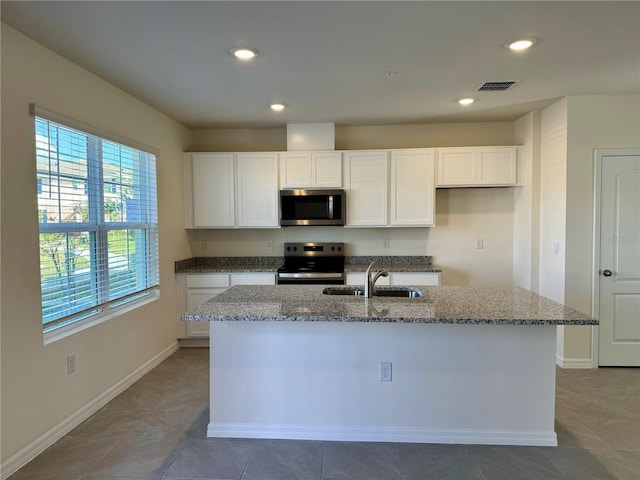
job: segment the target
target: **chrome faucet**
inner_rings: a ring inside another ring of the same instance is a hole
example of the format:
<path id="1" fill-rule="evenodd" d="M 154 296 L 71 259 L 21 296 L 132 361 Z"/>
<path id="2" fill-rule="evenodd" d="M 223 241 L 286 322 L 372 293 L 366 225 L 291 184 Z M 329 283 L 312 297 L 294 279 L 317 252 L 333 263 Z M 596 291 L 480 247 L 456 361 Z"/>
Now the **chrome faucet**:
<path id="1" fill-rule="evenodd" d="M 376 281 L 381 277 L 386 277 L 390 274 L 385 270 L 381 270 L 375 273 L 372 280 L 372 274 L 371 270 L 375 262 L 371 262 L 368 267 L 365 273 L 364 284 L 364 298 L 371 298 Z"/>

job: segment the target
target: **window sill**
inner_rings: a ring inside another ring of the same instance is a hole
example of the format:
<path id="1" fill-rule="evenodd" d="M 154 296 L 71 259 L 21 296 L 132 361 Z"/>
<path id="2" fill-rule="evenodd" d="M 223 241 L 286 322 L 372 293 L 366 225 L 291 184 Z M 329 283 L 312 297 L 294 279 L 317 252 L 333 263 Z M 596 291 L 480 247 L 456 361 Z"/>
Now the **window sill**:
<path id="1" fill-rule="evenodd" d="M 157 300 L 160 296 L 160 290 L 156 288 L 143 297 L 126 303 L 113 308 L 106 309 L 88 318 L 78 321 L 66 326 L 58 328 L 49 332 L 44 333 L 44 345 L 50 344 L 104 322 Z"/>

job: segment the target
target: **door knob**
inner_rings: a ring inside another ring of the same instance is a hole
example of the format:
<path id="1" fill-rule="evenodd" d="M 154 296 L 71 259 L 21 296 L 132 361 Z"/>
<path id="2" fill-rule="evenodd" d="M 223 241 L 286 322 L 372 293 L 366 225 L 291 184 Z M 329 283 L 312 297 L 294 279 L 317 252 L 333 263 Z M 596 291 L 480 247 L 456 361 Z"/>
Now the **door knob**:
<path id="1" fill-rule="evenodd" d="M 611 270 L 607 269 L 606 269 L 602 271 L 603 276 L 608 277 L 612 276 L 613 272 Z"/>

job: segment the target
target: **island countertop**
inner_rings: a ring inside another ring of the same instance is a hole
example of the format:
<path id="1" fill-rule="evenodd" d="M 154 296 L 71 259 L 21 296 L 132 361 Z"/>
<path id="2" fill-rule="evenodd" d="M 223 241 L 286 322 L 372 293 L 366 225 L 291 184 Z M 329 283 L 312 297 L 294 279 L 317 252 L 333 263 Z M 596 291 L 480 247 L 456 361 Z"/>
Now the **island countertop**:
<path id="1" fill-rule="evenodd" d="M 598 321 L 584 314 L 527 290 L 517 287 L 429 286 L 415 286 L 423 293 L 423 297 L 415 298 L 376 297 L 368 299 L 362 297 L 341 295 L 323 295 L 323 285 L 301 285 L 253 286 L 244 285 L 233 287 L 180 317 L 184 321 L 285 321 L 308 322 L 377 322 L 400 323 L 522 325 L 597 325 Z M 381 289 L 394 289 L 394 287 L 377 287 Z"/>

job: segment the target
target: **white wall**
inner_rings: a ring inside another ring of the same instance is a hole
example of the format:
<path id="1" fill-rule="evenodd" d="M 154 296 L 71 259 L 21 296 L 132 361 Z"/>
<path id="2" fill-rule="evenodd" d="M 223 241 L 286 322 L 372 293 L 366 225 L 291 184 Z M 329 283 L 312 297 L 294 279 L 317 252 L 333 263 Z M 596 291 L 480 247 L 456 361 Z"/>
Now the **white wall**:
<path id="1" fill-rule="evenodd" d="M 567 169 L 566 199 L 567 203 L 566 242 L 569 247 L 566 252 L 565 290 L 564 299 L 567 305 L 580 311 L 591 314 L 592 303 L 593 247 L 594 149 L 640 147 L 640 96 L 636 95 L 606 96 L 568 96 Z M 592 327 L 565 327 L 565 357 L 569 359 L 591 358 L 591 339 Z"/>
<path id="2" fill-rule="evenodd" d="M 538 293 L 559 303 L 564 303 L 566 215 L 567 111 L 567 102 L 566 98 L 544 109 L 541 116 L 541 150 L 540 173 L 540 207 L 539 278 Z M 557 336 L 557 357 L 564 358 L 564 326 L 559 326 Z"/>
<path id="3" fill-rule="evenodd" d="M 534 291 L 538 291 L 539 283 L 539 232 L 540 146 L 540 112 L 531 112 L 515 122 L 515 142 L 522 146 L 518 164 L 518 183 L 522 185 L 513 189 L 514 203 L 513 247 L 514 251 L 513 264 L 513 284 Z"/>
<path id="4" fill-rule="evenodd" d="M 640 95 L 593 96 L 574 96 L 565 98 L 544 109 L 541 116 L 540 208 L 539 283 L 540 293 L 587 314 L 597 313 L 592 311 L 593 250 L 594 150 L 604 148 L 627 148 L 640 146 Z M 592 327 L 558 327 L 558 361 L 565 366 L 588 367 L 592 365 Z M 560 253 L 554 255 L 552 243 L 559 240 Z"/>
<path id="5" fill-rule="evenodd" d="M 26 37 L 2 23 L 1 53 L 2 59 L 2 105 L 1 186 L 2 244 L 1 261 L 2 383 L 1 428 L 3 464 L 40 437 L 176 342 L 175 323 L 176 293 L 173 261 L 191 255 L 183 224 L 182 151 L 190 144 L 190 131 L 178 123 Z M 99 129 L 151 146 L 159 151 L 157 159 L 161 298 L 136 310 L 48 345 L 43 345 L 40 302 L 37 207 L 33 122 L 28 110 L 29 102 Z M 66 356 L 72 353 L 77 357 L 77 371 L 69 376 L 66 372 Z"/>
<path id="6" fill-rule="evenodd" d="M 566 248 L 565 239 L 567 141 L 567 99 L 563 99 L 544 109 L 541 116 L 541 153 L 540 176 L 540 278 L 539 291 L 542 295 L 560 303 L 564 303 L 565 253 Z M 557 246 L 557 253 L 553 250 Z"/>

